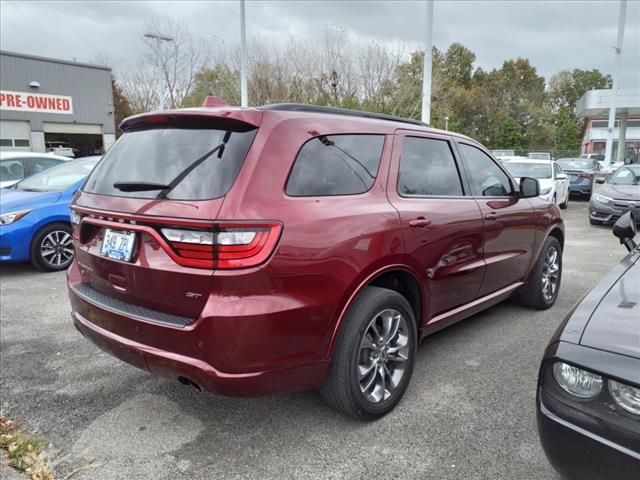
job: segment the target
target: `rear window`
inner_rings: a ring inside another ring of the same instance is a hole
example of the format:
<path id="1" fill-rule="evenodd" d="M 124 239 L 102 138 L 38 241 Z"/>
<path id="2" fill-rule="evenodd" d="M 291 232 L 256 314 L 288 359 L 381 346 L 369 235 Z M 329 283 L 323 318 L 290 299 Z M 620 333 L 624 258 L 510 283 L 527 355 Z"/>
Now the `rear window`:
<path id="1" fill-rule="evenodd" d="M 287 183 L 286 192 L 288 196 L 325 196 L 348 195 L 364 193 L 370 189 L 376 177 L 381 157 L 384 140 L 384 135 L 356 134 L 358 135 L 333 135 L 316 137 L 306 142 L 299 152 Z"/>
<path id="2" fill-rule="evenodd" d="M 129 132 L 123 135 L 108 152 L 90 176 L 84 188 L 85 192 L 122 197 L 149 198 L 158 198 L 164 192 L 160 190 L 134 191 L 123 191 L 113 185 L 119 183 L 137 183 L 168 185 L 176 183 L 164 198 L 176 200 L 203 200 L 217 198 L 226 194 L 234 182 L 248 152 L 257 130 L 241 131 L 229 131 L 221 129 L 156 128 Z M 191 169 L 198 160 L 222 144 L 225 145 Z"/>

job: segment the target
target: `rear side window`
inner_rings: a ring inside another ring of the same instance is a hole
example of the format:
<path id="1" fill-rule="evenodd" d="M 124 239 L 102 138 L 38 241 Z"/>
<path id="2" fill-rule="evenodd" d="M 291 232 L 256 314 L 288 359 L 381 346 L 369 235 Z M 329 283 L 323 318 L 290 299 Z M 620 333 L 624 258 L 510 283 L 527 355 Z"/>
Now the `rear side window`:
<path id="1" fill-rule="evenodd" d="M 217 198 L 226 194 L 235 180 L 256 134 L 256 129 L 241 132 L 207 128 L 198 129 L 178 128 L 157 128 L 129 132 L 122 136 L 103 158 L 87 180 L 84 191 L 91 193 L 122 197 L 149 198 L 161 198 L 163 190 L 150 190 L 124 191 L 113 184 L 138 183 L 164 185 L 174 185 L 166 195 L 166 199 L 181 200 L 203 200 Z M 219 146 L 215 152 L 203 160 L 200 159 Z"/>
<path id="2" fill-rule="evenodd" d="M 45 158 L 28 158 L 27 161 L 29 168 L 30 174 L 35 174 L 45 170 L 58 164 L 62 162 L 60 160 Z"/>
<path id="3" fill-rule="evenodd" d="M 368 191 L 371 187 L 376 177 L 380 162 L 384 141 L 384 135 L 379 135 L 357 134 L 359 135 L 336 135 L 316 137 L 306 142 L 301 149 L 294 163 L 286 188 L 287 196 L 327 196 L 359 194 Z"/>
<path id="4" fill-rule="evenodd" d="M 445 140 L 414 137 L 405 137 L 403 144 L 403 149 L 400 166 L 398 185 L 398 193 L 403 196 L 463 196 L 463 191 L 459 175 L 449 143 Z"/>

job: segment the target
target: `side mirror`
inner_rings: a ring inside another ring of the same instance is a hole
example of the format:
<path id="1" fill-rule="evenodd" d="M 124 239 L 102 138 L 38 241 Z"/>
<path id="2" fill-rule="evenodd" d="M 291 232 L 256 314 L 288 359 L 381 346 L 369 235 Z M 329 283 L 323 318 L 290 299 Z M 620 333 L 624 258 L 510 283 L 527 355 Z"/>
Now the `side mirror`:
<path id="1" fill-rule="evenodd" d="M 604 184 L 606 180 L 606 177 L 598 177 L 595 179 L 595 183 L 598 184 Z"/>
<path id="2" fill-rule="evenodd" d="M 613 234 L 620 239 L 620 243 L 624 245 L 629 252 L 637 247 L 637 245 L 633 240 L 637 232 L 637 225 L 633 212 L 629 211 L 622 215 L 615 223 L 613 227 Z"/>
<path id="3" fill-rule="evenodd" d="M 519 191 L 520 189 L 520 198 L 531 198 L 538 197 L 540 193 L 539 183 L 538 180 L 530 177 L 521 177 L 520 180 Z"/>
<path id="4" fill-rule="evenodd" d="M 566 174 L 563 173 L 556 176 L 557 181 L 558 180 L 566 180 L 568 178 Z"/>

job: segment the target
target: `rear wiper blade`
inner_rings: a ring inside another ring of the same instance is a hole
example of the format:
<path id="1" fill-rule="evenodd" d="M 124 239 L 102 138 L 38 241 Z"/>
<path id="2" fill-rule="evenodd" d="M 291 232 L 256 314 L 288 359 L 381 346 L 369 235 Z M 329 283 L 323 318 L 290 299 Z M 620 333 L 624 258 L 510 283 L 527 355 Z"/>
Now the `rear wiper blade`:
<path id="1" fill-rule="evenodd" d="M 156 183 L 146 182 L 117 182 L 113 184 L 113 187 L 121 191 L 126 192 L 139 192 L 148 191 L 165 190 L 171 187 L 169 185 Z"/>
<path id="2" fill-rule="evenodd" d="M 222 142 L 193 162 L 189 165 L 179 174 L 158 194 L 156 198 L 166 198 L 168 194 L 196 168 L 215 153 L 218 152 L 218 158 L 222 158 L 225 147 L 229 140 L 232 132 L 230 131 L 226 131 Z"/>

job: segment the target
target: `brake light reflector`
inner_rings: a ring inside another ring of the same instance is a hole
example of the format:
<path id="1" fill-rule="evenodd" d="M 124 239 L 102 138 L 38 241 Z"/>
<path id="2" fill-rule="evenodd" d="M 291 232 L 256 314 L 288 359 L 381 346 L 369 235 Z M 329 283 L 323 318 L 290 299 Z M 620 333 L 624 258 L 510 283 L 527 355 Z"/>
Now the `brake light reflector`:
<path id="1" fill-rule="evenodd" d="M 274 224 L 245 224 L 241 226 L 235 224 L 215 225 L 210 230 L 179 228 L 161 228 L 161 232 L 180 258 L 175 260 L 184 265 L 205 268 L 216 268 L 223 269 L 244 268 L 256 266 L 264 262 L 272 253 L 280 235 L 281 225 Z"/>

